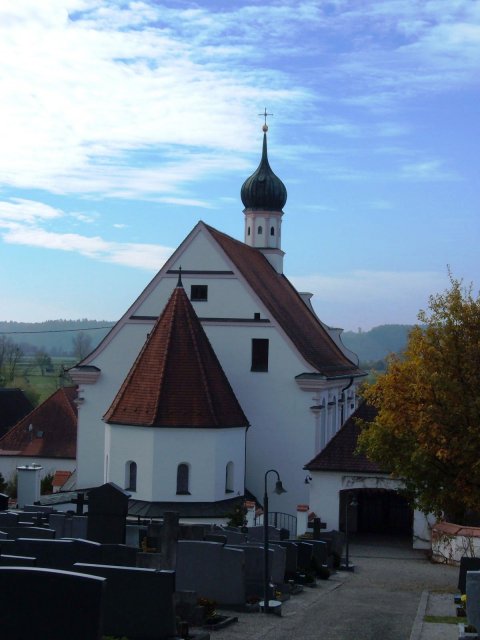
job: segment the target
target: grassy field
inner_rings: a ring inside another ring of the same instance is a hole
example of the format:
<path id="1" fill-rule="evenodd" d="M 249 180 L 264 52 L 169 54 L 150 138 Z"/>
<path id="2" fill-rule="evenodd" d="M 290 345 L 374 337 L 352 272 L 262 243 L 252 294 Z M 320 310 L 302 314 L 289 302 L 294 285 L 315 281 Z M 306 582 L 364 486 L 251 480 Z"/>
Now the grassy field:
<path id="1" fill-rule="evenodd" d="M 63 357 L 51 357 L 52 365 L 42 374 L 40 367 L 35 364 L 33 358 L 23 357 L 17 368 L 14 380 L 9 382 L 7 386 L 22 389 L 33 403 L 37 405 L 42 402 L 60 387 L 72 383 L 67 376 L 62 376 L 60 372 L 71 367 L 76 363 L 75 358 Z"/>

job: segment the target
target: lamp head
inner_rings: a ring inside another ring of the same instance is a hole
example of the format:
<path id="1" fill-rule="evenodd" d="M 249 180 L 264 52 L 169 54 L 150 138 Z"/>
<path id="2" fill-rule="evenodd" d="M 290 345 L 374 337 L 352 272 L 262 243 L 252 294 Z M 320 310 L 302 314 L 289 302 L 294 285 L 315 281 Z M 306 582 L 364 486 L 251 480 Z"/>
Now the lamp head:
<path id="1" fill-rule="evenodd" d="M 274 491 L 276 494 L 280 495 L 287 492 L 284 488 L 280 479 L 276 483 Z"/>

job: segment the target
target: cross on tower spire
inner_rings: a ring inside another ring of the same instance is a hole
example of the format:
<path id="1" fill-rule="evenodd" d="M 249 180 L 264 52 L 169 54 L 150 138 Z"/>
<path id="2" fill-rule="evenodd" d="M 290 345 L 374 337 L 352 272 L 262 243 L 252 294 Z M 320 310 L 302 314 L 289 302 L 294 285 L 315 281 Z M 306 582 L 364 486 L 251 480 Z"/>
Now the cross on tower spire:
<path id="1" fill-rule="evenodd" d="M 267 113 L 267 110 L 265 106 L 264 111 L 264 113 L 257 114 L 260 115 L 258 116 L 264 117 L 264 124 L 262 128 L 264 132 L 268 131 L 267 118 L 267 116 L 273 116 L 273 113 Z"/>

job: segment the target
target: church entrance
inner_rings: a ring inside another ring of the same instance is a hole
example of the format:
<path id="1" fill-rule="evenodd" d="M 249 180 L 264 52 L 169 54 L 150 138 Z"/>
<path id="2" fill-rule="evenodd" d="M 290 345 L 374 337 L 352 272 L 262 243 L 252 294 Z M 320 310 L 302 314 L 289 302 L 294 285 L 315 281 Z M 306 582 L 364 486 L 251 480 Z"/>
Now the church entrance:
<path id="1" fill-rule="evenodd" d="M 404 497 L 394 490 L 371 488 L 345 490 L 340 492 L 340 529 L 345 532 L 347 524 L 349 533 L 360 533 L 395 535 L 411 535 L 413 526 L 413 511 Z"/>

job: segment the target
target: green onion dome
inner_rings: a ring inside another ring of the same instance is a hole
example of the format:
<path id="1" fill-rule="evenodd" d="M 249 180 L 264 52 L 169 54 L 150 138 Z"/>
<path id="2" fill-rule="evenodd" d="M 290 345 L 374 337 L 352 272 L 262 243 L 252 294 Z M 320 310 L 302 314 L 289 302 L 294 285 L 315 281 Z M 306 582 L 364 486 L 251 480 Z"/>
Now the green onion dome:
<path id="1" fill-rule="evenodd" d="M 266 132 L 268 128 L 265 124 L 262 131 L 264 131 L 262 157 L 259 165 L 255 172 L 244 182 L 241 188 L 241 199 L 246 209 L 256 210 L 277 211 L 282 211 L 287 199 L 287 191 L 285 186 L 281 180 L 276 176 L 269 165 L 267 153 L 267 141 Z"/>

